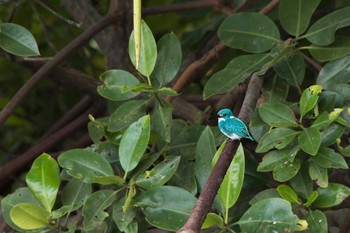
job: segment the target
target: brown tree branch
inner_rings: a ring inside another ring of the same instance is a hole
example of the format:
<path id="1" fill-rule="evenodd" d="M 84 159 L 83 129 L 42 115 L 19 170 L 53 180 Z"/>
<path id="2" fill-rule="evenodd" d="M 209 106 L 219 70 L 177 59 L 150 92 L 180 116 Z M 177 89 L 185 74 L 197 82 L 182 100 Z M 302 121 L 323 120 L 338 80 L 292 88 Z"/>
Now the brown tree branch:
<path id="1" fill-rule="evenodd" d="M 10 115 L 14 112 L 16 108 L 25 98 L 38 82 L 51 72 L 56 66 L 63 62 L 65 58 L 75 51 L 76 49 L 89 41 L 92 37 L 115 21 L 118 17 L 118 14 L 113 14 L 106 17 L 88 29 L 66 46 L 66 47 L 56 54 L 56 56 L 42 67 L 32 76 L 30 80 L 23 85 L 17 92 L 14 97 L 10 100 L 0 113 L 0 126 L 3 125 Z"/>

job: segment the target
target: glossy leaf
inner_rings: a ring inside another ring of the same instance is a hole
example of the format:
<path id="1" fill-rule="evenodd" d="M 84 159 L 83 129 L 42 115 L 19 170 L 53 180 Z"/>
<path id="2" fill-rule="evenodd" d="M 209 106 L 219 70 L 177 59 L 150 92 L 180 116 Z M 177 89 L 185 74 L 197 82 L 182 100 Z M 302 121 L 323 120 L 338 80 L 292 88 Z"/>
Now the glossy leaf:
<path id="1" fill-rule="evenodd" d="M 125 172 L 128 172 L 132 170 L 137 166 L 147 147 L 149 141 L 150 135 L 150 116 L 146 115 L 130 125 L 127 129 L 123 135 L 120 143 L 119 152 L 120 161 L 121 165 Z"/>
<path id="2" fill-rule="evenodd" d="M 218 191 L 218 196 L 221 202 L 226 209 L 226 211 L 234 205 L 238 199 L 243 185 L 245 169 L 245 160 L 243 148 L 242 144 L 240 144 L 234 157 L 230 165 L 222 182 Z"/>
<path id="3" fill-rule="evenodd" d="M 290 181 L 290 183 L 295 192 L 297 192 L 298 196 L 303 197 L 301 198 L 307 199 L 309 196 L 313 191 L 313 182 L 310 177 L 308 170 L 308 168 L 305 164 L 303 165 L 302 165 L 299 171 L 296 176 L 293 177 Z"/>
<path id="4" fill-rule="evenodd" d="M 299 159 L 295 159 L 293 162 L 287 161 L 282 164 L 277 165 L 273 170 L 273 175 L 274 179 L 280 182 L 284 182 L 289 180 L 293 178 L 298 172 L 300 168 L 301 164 L 301 163 Z"/>
<path id="5" fill-rule="evenodd" d="M 342 134 L 344 133 L 345 127 L 341 125 L 337 124 L 333 124 L 331 125 L 321 132 L 322 141 L 321 142 L 321 146 L 329 146 L 337 142 L 336 141 L 336 140 L 341 137 Z"/>
<path id="6" fill-rule="evenodd" d="M 331 44 L 326 46 L 319 46 L 315 45 L 307 46 L 304 48 L 308 49 L 312 57 L 318 61 L 322 62 L 335 60 L 341 58 L 342 58 L 350 54 L 350 38 L 348 37 L 342 36 L 338 36 L 335 41 Z"/>
<path id="7" fill-rule="evenodd" d="M 147 171 L 139 175 L 136 179 L 136 185 L 146 189 L 151 189 L 162 186 L 163 185 L 173 176 L 178 167 L 180 160 L 180 156 L 176 156 L 178 157 L 168 158 L 153 167 L 152 170 Z"/>
<path id="8" fill-rule="evenodd" d="M 183 189 L 177 187 L 169 186 L 162 186 L 155 189 L 149 190 L 141 194 L 137 199 L 135 204 L 142 208 L 148 222 L 155 227 L 171 231 L 175 231 L 182 227 L 188 218 L 197 200 L 192 194 Z"/>
<path id="9" fill-rule="evenodd" d="M 328 228 L 327 219 L 325 215 L 322 211 L 318 210 L 314 210 L 316 211 L 310 211 L 305 217 L 305 219 L 308 223 L 308 228 L 307 232 L 310 233 L 326 233 L 328 232 Z"/>
<path id="10" fill-rule="evenodd" d="M 259 53 L 264 52 L 272 48 L 275 44 L 280 42 L 280 35 L 278 29 L 272 20 L 263 14 L 250 12 L 248 13 L 238 13 L 225 19 L 221 24 L 218 30 L 218 35 L 219 39 L 223 41 L 227 45 L 232 48 L 240 49 L 247 52 L 255 53 Z"/>
<path id="11" fill-rule="evenodd" d="M 249 127 L 250 132 L 254 139 L 259 142 L 261 140 L 262 136 L 266 134 L 270 129 L 271 131 L 271 127 L 266 124 L 261 118 L 258 111 L 258 108 L 256 108 L 250 118 Z"/>
<path id="12" fill-rule="evenodd" d="M 16 205 L 11 209 L 10 215 L 13 222 L 15 224 L 22 229 L 27 230 L 31 230 L 36 229 L 50 225 L 49 224 L 49 212 L 41 207 L 36 205 L 32 203 L 20 203 Z"/>
<path id="13" fill-rule="evenodd" d="M 273 67 L 278 76 L 284 79 L 290 84 L 299 88 L 304 79 L 305 73 L 305 63 L 303 57 L 298 53 L 294 52 L 293 54 L 289 56 L 287 55 L 283 56 Z"/>
<path id="14" fill-rule="evenodd" d="M 137 212 L 137 208 L 131 205 L 128 209 L 127 207 L 126 211 L 123 211 L 123 206 L 125 202 L 125 197 L 120 199 L 113 205 L 113 207 L 112 218 L 117 225 L 120 231 L 125 231 L 130 223 L 132 222 L 135 217 Z"/>
<path id="15" fill-rule="evenodd" d="M 314 85 L 304 90 L 304 91 L 301 96 L 300 101 L 300 111 L 301 117 L 305 116 L 306 114 L 307 113 L 314 108 L 317 103 L 319 96 L 318 98 L 318 94 L 322 91 L 322 86 L 318 85 Z"/>
<path id="16" fill-rule="evenodd" d="M 123 179 L 119 176 L 113 175 L 109 176 L 96 176 L 92 179 L 94 179 L 94 183 L 97 183 L 103 185 L 114 185 L 121 186 L 125 183 Z"/>
<path id="17" fill-rule="evenodd" d="M 298 230 L 298 224 L 299 220 L 297 216 L 293 214 L 291 204 L 287 201 L 283 199 L 279 198 L 269 198 L 257 202 L 249 208 L 238 222 L 243 232 L 287 232 L 285 231 L 293 232 Z"/>
<path id="18" fill-rule="evenodd" d="M 114 174 L 113 170 L 109 162 L 102 156 L 98 153 L 82 149 L 73 149 L 63 153 L 58 157 L 58 161 L 61 167 L 65 168 L 68 174 L 75 178 L 82 180 L 87 183 L 94 183 L 94 176 L 110 176 Z"/>
<path id="19" fill-rule="evenodd" d="M 157 89 L 163 86 L 171 81 L 175 76 L 180 68 L 182 56 L 181 47 L 180 43 L 178 39 L 174 33 L 168 33 L 159 40 L 157 44 L 157 59 L 153 73 L 151 75 L 152 85 Z"/>
<path id="20" fill-rule="evenodd" d="M 320 130 L 321 130 L 327 127 L 331 122 L 329 119 L 328 113 L 326 112 L 322 112 L 316 119 L 313 123 L 312 126 L 312 128 L 316 128 Z"/>
<path id="21" fill-rule="evenodd" d="M 297 153 L 300 149 L 299 147 L 294 146 L 290 148 L 289 147 L 279 150 L 275 150 L 271 151 L 264 156 L 262 161 L 258 166 L 257 171 L 262 172 L 272 171 L 276 166 L 283 166 L 283 164 L 287 164 L 291 161 L 293 161 Z"/>
<path id="22" fill-rule="evenodd" d="M 204 88 L 203 97 L 205 100 L 211 96 L 228 92 L 231 88 L 243 81 L 247 78 L 253 73 L 260 70 L 264 66 L 269 63 L 272 59 L 271 54 L 263 53 L 265 54 L 243 55 L 235 58 L 228 63 L 225 68 L 217 72 L 209 79 Z"/>
<path id="23" fill-rule="evenodd" d="M 17 226 L 12 220 L 10 214 L 11 209 L 16 205 L 20 203 L 31 203 L 36 205 L 39 206 L 39 202 L 36 199 L 32 194 L 28 187 L 21 187 L 23 188 L 19 188 L 14 192 L 10 194 L 9 194 L 1 200 L 1 207 L 2 217 L 9 226 L 13 229 L 19 232 L 23 230 Z"/>
<path id="24" fill-rule="evenodd" d="M 145 115 L 146 108 L 149 103 L 149 100 L 131 100 L 125 103 L 124 103 L 119 107 L 110 115 L 108 125 L 108 131 L 115 132 L 123 129 L 127 127 L 132 123 L 136 121 L 140 118 Z"/>
<path id="25" fill-rule="evenodd" d="M 47 212 L 51 212 L 51 210 L 55 202 L 59 187 L 60 181 L 59 172 L 59 168 L 57 163 L 49 154 L 44 153 L 37 158 L 36 158 L 31 167 L 31 168 L 26 177 L 26 182 L 29 188 L 35 197 L 41 205 L 41 206 L 45 208 Z"/>
<path id="26" fill-rule="evenodd" d="M 273 198 L 280 198 L 280 196 L 276 189 L 275 189 L 269 188 L 271 189 L 266 189 L 256 194 L 249 202 L 249 203 L 251 206 L 258 202 L 259 201 L 266 199 Z"/>
<path id="27" fill-rule="evenodd" d="M 222 152 L 226 145 L 228 139 L 225 139 L 221 144 L 219 148 L 217 150 L 212 160 L 212 167 L 213 169 Z"/>
<path id="28" fill-rule="evenodd" d="M 138 67 L 136 67 L 136 60 L 135 43 L 134 32 L 131 33 L 129 41 L 129 54 L 131 61 L 140 73 L 149 78 L 155 66 L 157 58 L 157 46 L 153 35 L 151 30 L 146 23 L 142 20 L 141 23 L 141 36 L 140 53 L 140 57 L 138 65 Z"/>
<path id="29" fill-rule="evenodd" d="M 344 158 L 340 154 L 335 152 L 333 149 L 326 147 L 321 147 L 315 157 L 313 157 L 313 161 L 314 161 L 319 165 L 322 167 L 327 168 L 335 168 L 346 169 L 349 167 L 348 166 Z"/>
<path id="30" fill-rule="evenodd" d="M 207 229 L 215 226 L 224 227 L 224 221 L 220 215 L 213 213 L 208 213 L 202 226 L 201 229 Z"/>
<path id="31" fill-rule="evenodd" d="M 321 0 L 281 0 L 279 7 L 279 18 L 282 26 L 288 33 L 297 37 L 303 33 L 304 33 L 308 26 L 313 13 L 319 4 Z"/>
<path id="32" fill-rule="evenodd" d="M 334 11 L 328 14 L 315 22 L 308 30 L 306 35 L 304 35 L 308 40 L 314 44 L 322 46 L 328 45 L 332 43 L 335 39 L 335 32 L 339 29 L 350 25 L 350 7 L 345 7 Z"/>
<path id="33" fill-rule="evenodd" d="M 309 207 L 317 198 L 318 197 L 318 193 L 316 191 L 312 191 L 314 192 L 310 192 L 312 193 L 308 196 L 307 201 L 305 204 L 305 207 Z"/>
<path id="34" fill-rule="evenodd" d="M 299 202 L 297 195 L 293 189 L 286 185 L 284 184 L 282 184 L 277 187 L 277 191 L 283 199 L 284 199 L 291 203 L 295 203 L 300 204 L 300 200 Z"/>
<path id="35" fill-rule="evenodd" d="M 168 106 L 163 106 L 161 103 L 157 102 L 155 107 L 151 115 L 151 119 L 152 119 L 151 123 L 151 127 L 154 132 L 156 132 L 160 139 L 165 141 L 166 142 L 170 142 L 171 138 L 171 134 L 172 114 L 172 109 Z"/>
<path id="36" fill-rule="evenodd" d="M 263 153 L 268 151 L 271 149 L 275 148 L 277 149 L 281 149 L 285 148 L 288 144 L 292 142 L 295 137 L 300 133 L 298 132 L 288 128 L 275 128 L 270 131 L 263 136 L 259 142 L 258 147 L 257 145 L 256 152 L 259 153 Z"/>
<path id="37" fill-rule="evenodd" d="M 350 188 L 344 185 L 335 183 L 329 183 L 328 187 L 326 188 L 321 188 L 321 187 L 316 190 L 319 194 L 318 198 L 314 201 L 313 205 L 319 208 L 327 208 L 338 205 L 339 204 L 345 200 L 350 194 Z"/>
<path id="38" fill-rule="evenodd" d="M 105 98 L 106 98 L 113 101 L 120 101 L 130 99 L 139 94 L 136 92 L 128 91 L 126 92 L 122 89 L 124 88 L 125 90 L 125 86 L 133 86 L 139 83 L 138 79 L 136 78 L 131 74 L 123 70 L 119 70 L 115 69 L 116 70 L 109 70 L 105 72 L 100 76 L 100 80 L 105 84 L 98 86 L 97 90 L 99 94 Z"/>
<path id="39" fill-rule="evenodd" d="M 340 138 L 336 140 L 337 144 L 337 147 L 339 151 L 343 156 L 350 157 L 350 146 L 343 147 L 341 144 L 341 140 Z"/>
<path id="40" fill-rule="evenodd" d="M 314 156 L 317 152 L 321 144 L 321 136 L 319 130 L 316 128 L 311 127 L 309 128 L 303 129 L 303 130 L 298 136 L 298 142 L 302 150 L 307 153 Z"/>
<path id="41" fill-rule="evenodd" d="M 0 23 L 0 48 L 8 52 L 18 56 L 36 56 L 40 55 L 38 47 L 34 37 L 27 29 L 19 25 L 11 23 Z"/>
<path id="42" fill-rule="evenodd" d="M 196 179 L 197 179 L 200 191 L 201 191 L 205 184 L 211 172 L 212 168 L 212 160 L 216 152 L 216 148 L 213 134 L 209 126 L 207 126 L 203 131 L 199 139 L 196 147 L 195 156 L 195 169 Z"/>
<path id="43" fill-rule="evenodd" d="M 297 127 L 298 125 L 296 122 L 295 116 L 294 116 L 293 112 L 288 106 L 281 103 L 264 103 L 259 106 L 259 114 L 262 120 L 266 123 L 271 126 L 278 127 Z"/>
<path id="44" fill-rule="evenodd" d="M 68 182 L 64 188 L 63 188 L 61 197 L 62 199 L 62 204 L 65 206 L 69 206 L 69 212 L 71 212 L 80 208 L 91 193 L 92 191 L 92 185 L 87 183 L 82 182 L 81 180 L 75 179 L 74 178 Z"/>
<path id="45" fill-rule="evenodd" d="M 84 206 L 82 210 L 82 214 L 84 218 L 84 229 L 88 231 L 94 229 L 102 223 L 104 219 L 108 216 L 108 213 L 103 210 L 105 209 L 111 205 L 116 198 L 116 194 L 114 191 L 110 190 L 99 190 L 90 195 L 84 204 Z"/>
<path id="46" fill-rule="evenodd" d="M 316 163 L 312 160 L 310 161 L 309 170 L 309 174 L 311 179 L 316 181 L 316 182 L 318 186 L 326 188 L 328 185 L 328 169 L 321 166 Z"/>

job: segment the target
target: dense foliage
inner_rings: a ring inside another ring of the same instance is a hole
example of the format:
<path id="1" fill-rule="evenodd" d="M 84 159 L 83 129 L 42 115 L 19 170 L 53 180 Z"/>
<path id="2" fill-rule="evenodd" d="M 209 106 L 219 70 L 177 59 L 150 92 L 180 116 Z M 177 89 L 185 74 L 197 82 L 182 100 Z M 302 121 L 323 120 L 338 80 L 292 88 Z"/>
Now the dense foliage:
<path id="1" fill-rule="evenodd" d="M 202 228 L 212 232 L 305 232 L 312 233 L 329 232 L 336 227 L 346 231 L 348 222 L 330 222 L 346 212 L 349 217 L 348 198 L 350 194 L 348 166 L 350 154 L 349 138 L 350 126 L 350 5 L 349 1 L 333 0 L 236 1 L 232 3 L 198 1 L 196 7 L 201 8 L 188 14 L 180 12 L 162 17 L 151 15 L 163 8 L 150 8 L 152 1 L 143 6 L 144 20 L 134 18 L 133 31 L 131 25 L 131 3 L 111 0 L 109 7 L 101 2 L 73 1 L 81 7 L 79 16 L 72 13 L 70 3 L 62 1 L 67 12 L 61 9 L 58 2 L 52 1 L 55 14 L 45 8 L 37 12 L 37 6 L 48 6 L 40 1 L 22 3 L 21 13 L 35 11 L 38 15 L 28 20 L 16 15 L 14 3 L 5 3 L 2 10 L 9 15 L 14 14 L 14 23 L 0 22 L 1 67 L 8 65 L 0 90 L 6 85 L 11 88 L 1 100 L 4 115 L 7 103 L 18 87 L 9 77 L 11 73 L 22 76 L 29 75 L 14 69 L 21 65 L 37 71 L 32 80 L 46 67 L 51 66 L 52 81 L 42 81 L 37 90 L 31 90 L 31 101 L 25 100 L 22 106 L 13 111 L 9 119 L 4 118 L 2 161 L 0 176 L 3 180 L 1 208 L 3 220 L 15 231 L 52 232 L 143 232 L 153 227 L 175 232 L 184 226 L 199 198 L 210 191 L 211 185 L 207 180 L 220 158 L 232 145 L 209 119 L 221 107 L 233 108 L 236 115 L 243 116 L 255 141 L 242 140 L 232 157 L 232 162 L 226 167 L 227 171 L 211 207 L 203 211 L 206 217 Z M 107 21 L 120 33 L 116 38 L 96 37 L 64 64 L 60 65 L 73 47 L 69 45 L 55 52 L 55 47 L 74 40 L 72 36 L 82 33 L 66 17 L 68 11 L 77 20 L 87 20 L 82 15 L 103 15 L 108 11 Z M 87 107 L 68 120 L 45 133 L 47 126 L 67 109 L 75 109 L 73 102 L 83 97 L 82 92 L 92 96 Z M 27 159 L 35 156 L 28 171 L 23 163 L 7 164 L 9 153 L 22 153 L 32 143 L 35 147 L 24 152 Z M 90 139 L 85 146 L 73 144 L 85 131 L 77 127 L 75 131 L 65 131 L 64 125 L 73 125 L 77 118 L 82 118 L 80 125 L 85 125 Z M 169 12 L 194 7 L 185 1 L 169 1 Z M 63 88 L 72 88 L 81 90 L 59 94 L 59 98 L 49 97 L 51 92 Z M 9 175 L 25 174 L 10 186 Z M 42 57 L 53 55 L 52 60 L 26 57 L 39 55 L 39 49 Z M 120 52 L 111 55 L 110 39 Z M 62 82 L 56 72 L 62 72 L 67 75 Z M 57 30 L 40 29 L 40 24 Z M 76 82 L 70 81 L 77 76 L 84 76 Z M 38 125 L 33 116 L 44 122 Z M 67 30 L 73 33 L 55 34 Z M 69 150 L 64 144 L 73 143 Z M 37 142 L 32 139 L 43 134 Z M 50 110 L 49 101 L 56 108 Z M 89 105 L 104 109 L 99 111 Z M 96 73 L 100 80 L 92 78 Z M 106 59 L 106 70 L 102 67 Z M 107 112 L 104 104 L 108 100 Z M 34 145 L 45 145 L 38 149 Z M 256 82 L 262 85 L 257 89 Z"/>

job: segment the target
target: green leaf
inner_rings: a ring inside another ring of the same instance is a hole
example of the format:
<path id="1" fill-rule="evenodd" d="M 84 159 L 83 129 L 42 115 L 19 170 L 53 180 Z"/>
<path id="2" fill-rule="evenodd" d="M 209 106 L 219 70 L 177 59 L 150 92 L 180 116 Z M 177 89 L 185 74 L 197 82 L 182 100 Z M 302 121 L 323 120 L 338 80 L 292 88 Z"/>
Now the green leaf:
<path id="1" fill-rule="evenodd" d="M 75 178 L 82 180 L 87 183 L 91 183 L 95 182 L 93 177 L 100 176 L 109 176 L 114 175 L 113 169 L 107 160 L 102 156 L 98 153 L 82 149 L 72 149 L 74 150 L 67 151 L 63 153 L 58 157 L 58 161 L 61 167 L 65 168 L 68 174 Z"/>
<path id="2" fill-rule="evenodd" d="M 154 70 L 151 76 L 152 86 L 157 89 L 172 81 L 179 69 L 181 64 L 182 55 L 180 42 L 174 33 L 168 33 L 159 40 L 157 44 L 158 51 L 157 52 L 157 59 Z"/>
<path id="3" fill-rule="evenodd" d="M 216 152 L 212 160 L 212 167 L 213 169 L 215 165 L 222 152 L 226 145 L 228 139 L 225 139 L 220 146 Z"/>
<path id="4" fill-rule="evenodd" d="M 335 152 L 333 149 L 326 147 L 321 147 L 316 155 L 312 158 L 316 163 L 322 167 L 327 168 L 335 168 L 346 169 L 349 167 L 348 166 L 344 158 L 340 154 Z"/>
<path id="5" fill-rule="evenodd" d="M 314 191 L 308 196 L 307 201 L 304 206 L 307 207 L 308 207 L 317 199 L 318 195 L 319 194 L 315 191 Z"/>
<path id="6" fill-rule="evenodd" d="M 338 205 L 339 204 L 345 200 L 350 194 L 350 188 L 344 185 L 335 183 L 329 183 L 328 187 L 326 188 L 321 188 L 321 187 L 316 190 L 319 193 L 318 198 L 314 201 L 313 205 L 316 207 L 321 208 L 327 208 Z"/>
<path id="7" fill-rule="evenodd" d="M 255 140 L 259 142 L 261 140 L 262 136 L 266 134 L 271 129 L 261 118 L 258 111 L 258 108 L 256 108 L 250 118 L 249 127 L 251 134 Z"/>
<path id="8" fill-rule="evenodd" d="M 222 182 L 218 191 L 218 196 L 221 202 L 226 209 L 226 212 L 228 212 L 228 209 L 232 207 L 237 201 L 241 191 L 243 185 L 245 168 L 245 160 L 243 148 L 242 144 L 240 144 L 227 172 Z"/>
<path id="9" fill-rule="evenodd" d="M 313 191 L 313 184 L 314 184 L 309 175 L 308 168 L 304 162 L 304 166 L 303 163 L 297 175 L 290 180 L 290 183 L 295 192 L 297 192 L 298 196 L 303 197 L 301 198 L 307 199 L 309 196 Z"/>
<path id="10" fill-rule="evenodd" d="M 304 90 L 304 91 L 301 96 L 300 101 L 300 111 L 301 117 L 305 116 L 306 114 L 307 113 L 314 108 L 317 103 L 319 97 L 318 96 L 318 95 L 322 89 L 322 86 L 318 85 L 314 85 Z"/>
<path id="11" fill-rule="evenodd" d="M 276 75 L 272 75 L 274 76 L 268 78 L 264 80 L 264 86 L 263 88 L 264 92 L 265 102 L 283 102 L 286 100 L 289 90 L 289 86 L 285 80 L 280 78 Z M 256 138 L 255 135 L 254 138 Z"/>
<path id="12" fill-rule="evenodd" d="M 61 196 L 62 200 L 62 204 L 65 206 L 69 206 L 70 208 L 68 212 L 71 212 L 80 208 L 91 193 L 92 191 L 92 185 L 87 183 L 82 182 L 81 180 L 76 179 L 72 178 L 67 184 L 62 191 L 62 195 Z"/>
<path id="13" fill-rule="evenodd" d="M 341 137 L 342 134 L 344 133 L 345 127 L 341 125 L 337 124 L 332 124 L 332 125 L 328 127 L 324 130 L 321 133 L 322 140 L 321 142 L 321 146 L 329 146 L 337 142 L 336 141 L 336 140 Z"/>
<path id="14" fill-rule="evenodd" d="M 136 177 L 136 185 L 146 189 L 151 189 L 162 186 L 163 185 L 173 176 L 178 167 L 180 160 L 180 156 L 179 156 L 171 158 L 167 158 L 163 161 L 152 168 L 152 170 L 145 172 Z"/>
<path id="15" fill-rule="evenodd" d="M 56 161 L 49 155 L 44 153 L 37 158 L 36 158 L 31 167 L 31 168 L 26 177 L 26 182 L 29 188 L 35 197 L 41 205 L 41 206 L 45 208 L 47 212 L 51 212 L 51 210 L 55 202 L 59 187 L 60 181 L 59 172 L 59 168 Z"/>
<path id="16" fill-rule="evenodd" d="M 36 56 L 40 55 L 38 47 L 34 37 L 27 29 L 19 25 L 11 23 L 0 23 L 0 48 L 8 52 L 18 56 Z"/>
<path id="17" fill-rule="evenodd" d="M 337 36 L 335 42 L 327 46 L 322 46 L 312 45 L 304 47 L 302 47 L 308 49 L 313 58 L 321 62 L 329 61 L 334 60 L 345 57 L 346 56 L 350 54 L 350 37 L 342 36 Z"/>
<path id="18" fill-rule="evenodd" d="M 235 58 L 228 63 L 225 68 L 217 72 L 209 79 L 204 88 L 203 97 L 205 100 L 211 96 L 228 92 L 231 88 L 243 81 L 247 78 L 253 73 L 260 70 L 263 66 L 269 63 L 272 59 L 271 55 L 267 53 L 263 53 L 263 54 L 243 55 Z"/>
<path id="19" fill-rule="evenodd" d="M 339 137 L 336 142 L 337 142 L 337 147 L 339 151 L 343 156 L 350 157 L 350 146 L 343 147 L 341 144 L 341 140 Z"/>
<path id="20" fill-rule="evenodd" d="M 108 129 L 108 131 L 115 132 L 123 129 L 127 127 L 132 123 L 136 121 L 140 118 L 145 115 L 146 108 L 148 105 L 150 101 L 148 100 L 131 100 L 121 105 L 113 112 L 109 118 Z"/>
<path id="21" fill-rule="evenodd" d="M 275 189 L 269 188 L 271 189 L 266 189 L 256 194 L 249 202 L 250 205 L 253 205 L 259 201 L 266 199 L 275 197 L 276 198 L 280 198 L 280 196 L 276 189 Z"/>
<path id="22" fill-rule="evenodd" d="M 284 148 L 293 141 L 293 140 L 300 132 L 287 128 L 276 128 L 274 129 L 273 129 L 267 133 L 261 138 L 257 147 L 256 150 L 257 153 L 263 153 L 268 151 L 274 148 L 278 149 L 282 149 Z"/>
<path id="23" fill-rule="evenodd" d="M 195 173 L 200 191 L 201 191 L 205 184 L 211 172 L 212 168 L 212 161 L 214 156 L 216 152 L 216 148 L 213 134 L 209 126 L 207 126 L 203 131 L 198 141 L 195 152 Z"/>
<path id="24" fill-rule="evenodd" d="M 213 213 L 208 213 L 202 226 L 201 229 L 207 229 L 215 226 L 224 227 L 224 221 L 220 215 Z"/>
<path id="25" fill-rule="evenodd" d="M 159 89 L 158 88 L 157 92 L 168 96 L 177 96 L 180 94 L 178 93 L 172 89 L 170 88 L 163 87 Z"/>
<path id="26" fill-rule="evenodd" d="M 146 115 L 130 125 L 127 129 L 123 135 L 120 143 L 119 152 L 120 161 L 121 165 L 125 172 L 128 172 L 134 169 L 138 164 L 145 151 L 146 151 L 150 136 L 150 116 Z"/>
<path id="27" fill-rule="evenodd" d="M 288 33 L 297 37 L 304 33 L 308 26 L 309 26 L 310 20 L 315 10 L 319 4 L 321 0 L 309 0 L 305 1 L 301 0 L 282 0 L 279 5 L 279 16 L 280 22 L 282 26 Z"/>
<path id="28" fill-rule="evenodd" d="M 311 26 L 307 32 L 307 34 L 303 36 L 307 38 L 312 43 L 317 45 L 324 46 L 333 43 L 335 36 L 335 32 L 339 29 L 350 25 L 350 7 L 344 7 L 344 8 L 336 10 L 330 13 L 318 20 Z"/>
<path id="29" fill-rule="evenodd" d="M 152 130 L 158 134 L 161 140 L 163 140 L 166 142 L 170 142 L 171 138 L 171 134 L 172 114 L 172 109 L 168 106 L 164 106 L 159 102 L 157 101 L 156 105 L 151 115 L 152 122 L 151 126 Z"/>
<path id="30" fill-rule="evenodd" d="M 126 92 L 122 89 L 124 88 L 125 90 L 125 86 L 133 86 L 139 83 L 138 79 L 136 78 L 131 74 L 123 70 L 119 70 L 115 69 L 116 70 L 109 70 L 105 72 L 100 76 L 100 80 L 105 84 L 98 86 L 97 90 L 99 94 L 105 98 L 106 98 L 113 101 L 120 101 L 130 99 L 134 97 L 139 94 L 136 92 Z"/>
<path id="31" fill-rule="evenodd" d="M 287 161 L 282 164 L 277 165 L 273 170 L 273 176 L 276 181 L 283 182 L 287 181 L 293 178 L 298 172 L 300 168 L 301 164 L 300 160 L 299 159 L 295 159 L 293 162 Z"/>
<path id="32" fill-rule="evenodd" d="M 287 105 L 280 103 L 264 103 L 259 106 L 259 114 L 262 120 L 269 125 L 275 127 L 297 127 L 296 119 L 293 112 Z"/>
<path id="33" fill-rule="evenodd" d="M 28 187 L 24 187 L 22 188 L 18 188 L 14 193 L 10 194 L 9 194 L 1 200 L 1 209 L 2 217 L 9 226 L 13 229 L 19 232 L 23 230 L 17 226 L 12 220 L 10 214 L 11 209 L 17 204 L 27 202 L 25 203 L 30 203 L 34 204 L 38 206 L 39 204 L 35 197 L 32 194 Z"/>
<path id="34" fill-rule="evenodd" d="M 197 200 L 192 194 L 185 190 L 177 187 L 169 186 L 162 186 L 155 189 L 149 190 L 141 194 L 136 200 L 136 205 L 141 207 L 145 215 L 148 222 L 155 227 L 171 231 L 175 231 L 182 227 L 188 218 Z"/>
<path id="35" fill-rule="evenodd" d="M 275 150 L 271 151 L 264 156 L 262 161 L 258 166 L 257 171 L 262 172 L 272 171 L 276 166 L 283 166 L 283 164 L 287 164 L 291 161 L 293 161 L 297 153 L 300 149 L 299 147 L 295 146 L 291 147 L 289 147 L 279 150 Z"/>
<path id="36" fill-rule="evenodd" d="M 326 233 L 328 232 L 328 228 L 327 219 L 325 215 L 322 211 L 318 210 L 314 210 L 316 211 L 310 211 L 305 217 L 305 219 L 308 223 L 308 228 L 307 232 L 310 233 Z"/>
<path id="37" fill-rule="evenodd" d="M 280 198 L 269 198 L 257 202 L 249 208 L 238 222 L 243 232 L 294 232 L 298 230 L 298 224 L 299 220 L 297 216 L 293 214 L 292 210 L 291 205 L 288 201 Z"/>
<path id="38" fill-rule="evenodd" d="M 10 215 L 13 222 L 15 224 L 22 229 L 27 230 L 31 230 L 36 229 L 50 225 L 49 224 L 49 212 L 44 209 L 43 208 L 32 203 L 20 203 L 16 205 L 11 209 Z"/>
<path id="39" fill-rule="evenodd" d="M 328 185 L 328 169 L 321 166 L 314 162 L 314 159 L 310 161 L 309 170 L 309 174 L 311 179 L 317 181 L 315 182 L 319 185 L 318 186 L 326 188 Z"/>
<path id="40" fill-rule="evenodd" d="M 303 129 L 303 130 L 298 136 L 298 142 L 301 149 L 305 152 L 309 154 L 315 156 L 321 144 L 321 135 L 318 129 L 316 128 L 311 127 L 309 128 Z"/>
<path id="41" fill-rule="evenodd" d="M 138 67 L 136 67 L 136 58 L 135 47 L 134 32 L 131 33 L 129 41 L 129 54 L 131 61 L 133 64 L 141 74 L 149 78 L 155 66 L 157 58 L 157 46 L 153 35 L 151 30 L 146 23 L 142 20 L 141 23 L 141 38 L 140 53 L 140 57 L 138 65 Z"/>
<path id="42" fill-rule="evenodd" d="M 185 162 L 181 162 L 172 178 L 168 181 L 168 185 L 176 186 L 184 189 L 190 192 L 195 195 L 196 193 L 197 195 L 197 183 L 195 177 L 195 163 L 191 161 L 187 161 Z"/>
<path id="43" fill-rule="evenodd" d="M 218 35 L 219 39 L 223 41 L 227 45 L 232 48 L 240 49 L 247 52 L 255 53 L 259 53 L 264 52 L 272 48 L 275 44 L 280 42 L 280 37 L 279 30 L 271 19 L 264 15 L 257 13 L 250 12 L 248 13 L 238 13 L 226 18 L 221 24 L 218 30 Z"/>
<path id="44" fill-rule="evenodd" d="M 110 185 L 115 184 L 113 185 L 121 186 L 125 183 L 123 179 L 119 176 L 113 175 L 109 176 L 96 176 L 93 178 L 95 183 L 97 183 L 103 185 Z"/>
<path id="45" fill-rule="evenodd" d="M 286 185 L 282 184 L 277 187 L 277 191 L 283 199 L 287 200 L 288 202 L 293 203 L 301 204 L 297 196 L 297 195 L 293 189 Z"/>
<path id="46" fill-rule="evenodd" d="M 316 119 L 313 123 L 311 127 L 314 128 L 316 128 L 320 130 L 324 129 L 332 122 L 329 119 L 328 113 L 326 112 L 322 112 Z"/>
<path id="47" fill-rule="evenodd" d="M 126 230 L 128 226 L 133 220 L 135 217 L 137 212 L 137 208 L 131 205 L 128 209 L 127 207 L 126 211 L 123 211 L 123 206 L 125 202 L 125 197 L 119 199 L 113 206 L 112 218 L 121 232 L 126 231 Z"/>
<path id="48" fill-rule="evenodd" d="M 115 192 L 111 190 L 99 190 L 90 195 L 84 204 L 84 206 L 82 210 L 82 214 L 84 218 L 84 223 L 83 221 L 85 231 L 89 231 L 94 229 L 102 223 L 104 219 L 108 216 L 108 213 L 103 210 L 105 209 L 111 205 L 116 198 L 116 192 Z"/>
<path id="49" fill-rule="evenodd" d="M 290 84 L 294 86 L 299 88 L 304 79 L 305 73 L 305 63 L 303 57 L 298 53 L 295 52 L 290 55 L 286 55 L 281 58 L 273 67 L 278 76 L 284 79 Z"/>

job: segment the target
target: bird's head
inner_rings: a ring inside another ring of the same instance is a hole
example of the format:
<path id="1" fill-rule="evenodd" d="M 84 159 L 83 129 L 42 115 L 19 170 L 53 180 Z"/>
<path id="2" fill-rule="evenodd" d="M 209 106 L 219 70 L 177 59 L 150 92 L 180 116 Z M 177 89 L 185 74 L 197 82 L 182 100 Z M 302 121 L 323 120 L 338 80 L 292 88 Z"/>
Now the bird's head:
<path id="1" fill-rule="evenodd" d="M 220 118 L 222 119 L 226 119 L 231 117 L 232 115 L 232 113 L 230 109 L 224 108 L 226 109 L 221 109 L 217 114 L 217 116 L 220 120 Z"/>

